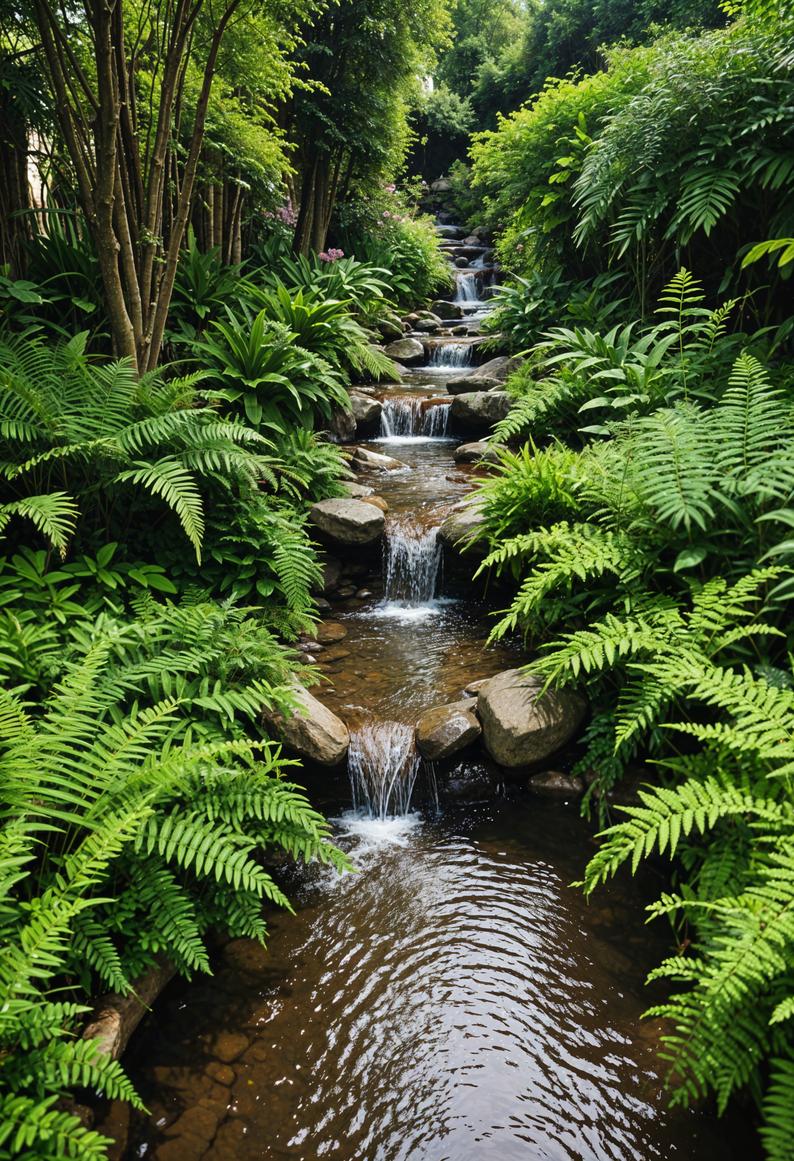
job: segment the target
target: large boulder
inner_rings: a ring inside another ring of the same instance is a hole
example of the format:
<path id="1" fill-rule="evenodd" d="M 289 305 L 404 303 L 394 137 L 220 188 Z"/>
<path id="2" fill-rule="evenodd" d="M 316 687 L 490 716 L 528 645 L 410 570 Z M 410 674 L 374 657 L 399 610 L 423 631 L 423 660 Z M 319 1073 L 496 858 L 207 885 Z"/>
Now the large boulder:
<path id="1" fill-rule="evenodd" d="M 495 424 L 506 417 L 510 410 L 512 403 L 510 396 L 505 391 L 479 391 L 456 395 L 451 405 L 450 418 L 462 427 L 486 432 Z"/>
<path id="2" fill-rule="evenodd" d="M 314 526 L 323 542 L 333 547 L 344 548 L 374 544 L 382 535 L 385 522 L 383 513 L 377 508 L 361 500 L 342 498 L 321 501 L 313 506 L 309 514 L 309 521 Z"/>
<path id="3" fill-rule="evenodd" d="M 351 463 L 352 468 L 358 472 L 371 470 L 380 471 L 392 471 L 403 470 L 409 466 L 403 462 L 393 457 L 362 448 L 358 448 L 354 453 Z"/>
<path id="4" fill-rule="evenodd" d="M 462 376 L 457 376 L 449 380 L 447 385 L 449 393 L 454 394 L 484 390 L 488 391 L 499 388 L 513 371 L 520 365 L 521 360 L 502 355 L 492 359 Z"/>
<path id="5" fill-rule="evenodd" d="M 323 766 L 336 766 L 345 758 L 350 742 L 349 732 L 344 722 L 303 687 L 296 683 L 292 688 L 294 708 L 286 713 L 268 709 L 263 712 L 264 721 L 276 738 L 299 756 Z"/>
<path id="6" fill-rule="evenodd" d="M 443 320 L 458 320 L 464 318 L 464 313 L 460 305 L 451 301 L 443 300 L 436 300 L 432 305 L 432 310 L 437 316 Z"/>
<path id="7" fill-rule="evenodd" d="M 456 463 L 497 463 L 499 459 L 500 444 L 490 444 L 485 441 L 478 441 L 461 444 L 457 447 L 453 454 Z"/>
<path id="8" fill-rule="evenodd" d="M 481 727 L 475 713 L 475 704 L 473 699 L 465 699 L 458 702 L 433 708 L 425 712 L 419 720 L 416 731 L 417 748 L 424 758 L 435 761 L 449 757 L 475 742 L 481 735 Z"/>
<path id="9" fill-rule="evenodd" d="M 327 431 L 331 440 L 336 443 L 344 443 L 352 441 L 355 437 L 356 431 L 356 421 L 352 410 L 336 408 L 327 423 Z"/>
<path id="10" fill-rule="evenodd" d="M 379 425 L 382 408 L 381 402 L 364 394 L 360 394 L 356 392 L 350 392 L 351 409 L 356 423 L 356 431 L 370 431 Z"/>
<path id="11" fill-rule="evenodd" d="M 439 536 L 443 543 L 458 552 L 468 550 L 475 555 L 484 556 L 487 552 L 487 543 L 484 539 L 480 540 L 478 535 L 484 524 L 484 517 L 478 504 L 469 501 L 465 506 L 454 510 L 443 520 L 439 530 Z"/>
<path id="12" fill-rule="evenodd" d="M 410 337 L 406 337 L 389 343 L 384 350 L 387 356 L 407 366 L 423 363 L 425 356 L 425 349 L 423 344 L 420 340 Z"/>
<path id="13" fill-rule="evenodd" d="M 550 690 L 541 696 L 543 680 L 514 668 L 492 678 L 480 689 L 477 700 L 477 710 L 482 726 L 486 749 L 500 765 L 510 768 L 530 766 L 548 759 L 575 736 L 585 716 L 586 704 L 580 696 L 568 690 Z"/>

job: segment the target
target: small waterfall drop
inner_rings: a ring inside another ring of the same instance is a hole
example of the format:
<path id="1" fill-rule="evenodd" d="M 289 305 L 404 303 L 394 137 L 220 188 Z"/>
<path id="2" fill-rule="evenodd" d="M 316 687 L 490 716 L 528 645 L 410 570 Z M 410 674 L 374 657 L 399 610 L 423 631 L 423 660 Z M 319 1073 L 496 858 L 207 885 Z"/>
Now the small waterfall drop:
<path id="1" fill-rule="evenodd" d="M 456 278 L 457 290 L 455 302 L 460 305 L 472 305 L 480 302 L 480 298 L 477 275 L 469 271 L 456 272 Z"/>
<path id="2" fill-rule="evenodd" d="M 433 347 L 430 357 L 429 364 L 432 368 L 441 369 L 457 369 L 471 365 L 472 353 L 471 343 L 439 343 Z"/>
<path id="3" fill-rule="evenodd" d="M 442 558 L 442 548 L 437 528 L 426 530 L 411 524 L 404 524 L 393 522 L 387 528 L 384 549 L 384 597 L 386 605 L 396 602 L 403 607 L 425 607 L 432 601 L 436 594 Z"/>
<path id="4" fill-rule="evenodd" d="M 408 396 L 399 396 L 395 398 L 384 400 L 381 413 L 381 426 L 380 435 L 384 438 L 402 438 L 418 434 L 421 430 L 422 420 L 421 399 Z"/>
<path id="5" fill-rule="evenodd" d="M 435 404 L 427 407 L 427 399 L 407 396 L 383 399 L 379 440 L 435 439 L 447 437 L 450 404 Z"/>
<path id="6" fill-rule="evenodd" d="M 392 816 L 408 814 L 421 762 L 415 748 L 415 732 L 413 726 L 393 721 L 366 723 L 351 734 L 349 754 L 349 770 L 354 808 L 372 818 L 383 820 Z"/>
<path id="7" fill-rule="evenodd" d="M 423 433 L 432 438 L 444 438 L 448 436 L 449 422 L 451 404 L 445 403 L 431 406 L 425 411 L 423 419 Z"/>

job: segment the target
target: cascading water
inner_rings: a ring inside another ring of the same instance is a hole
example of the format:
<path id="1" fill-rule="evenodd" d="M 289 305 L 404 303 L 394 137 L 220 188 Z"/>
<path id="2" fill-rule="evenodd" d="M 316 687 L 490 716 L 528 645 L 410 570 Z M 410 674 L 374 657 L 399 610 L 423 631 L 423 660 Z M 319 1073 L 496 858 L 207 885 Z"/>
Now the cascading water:
<path id="1" fill-rule="evenodd" d="M 472 348 L 470 343 L 440 343 L 434 346 L 431 352 L 429 362 L 430 367 L 437 369 L 457 369 L 471 365 L 472 355 Z"/>
<path id="2" fill-rule="evenodd" d="M 387 528 L 384 550 L 384 598 L 387 605 L 396 602 L 404 606 L 425 607 L 436 595 L 442 559 L 442 549 L 437 527 L 427 530 L 412 525 L 392 522 Z"/>
<path id="3" fill-rule="evenodd" d="M 472 305 L 480 302 L 480 297 L 477 274 L 471 272 L 464 271 L 456 273 L 456 278 L 457 290 L 455 302 L 460 305 Z"/>
<path id="4" fill-rule="evenodd" d="M 409 396 L 400 396 L 395 398 L 384 400 L 381 413 L 381 425 L 380 434 L 382 438 L 409 437 L 420 433 L 422 422 L 421 399 Z"/>
<path id="5" fill-rule="evenodd" d="M 408 814 L 421 762 L 415 748 L 415 731 L 412 726 L 394 721 L 366 723 L 351 735 L 349 754 L 349 770 L 354 808 L 372 818 L 386 819 L 391 816 Z"/>
<path id="6" fill-rule="evenodd" d="M 384 440 L 404 440 L 412 438 L 445 438 L 448 433 L 450 404 L 435 404 L 426 407 L 427 400 L 411 396 L 400 396 L 395 398 L 385 399 L 382 406 L 379 439 Z"/>
<path id="7" fill-rule="evenodd" d="M 443 404 L 436 404 L 430 407 L 425 411 L 423 419 L 423 433 L 432 438 L 443 438 L 448 437 L 450 411 L 452 406 L 448 403 Z"/>

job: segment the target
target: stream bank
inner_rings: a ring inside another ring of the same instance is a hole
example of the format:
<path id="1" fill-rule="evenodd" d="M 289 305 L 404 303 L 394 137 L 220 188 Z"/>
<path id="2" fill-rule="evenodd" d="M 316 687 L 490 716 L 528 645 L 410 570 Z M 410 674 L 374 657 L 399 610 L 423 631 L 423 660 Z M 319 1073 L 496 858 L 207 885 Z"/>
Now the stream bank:
<path id="1" fill-rule="evenodd" d="M 261 1161 L 278 1158 L 350 1161 L 589 1161 L 670 1158 L 735 1161 L 756 1156 L 751 1135 L 702 1111 L 667 1111 L 655 1049 L 659 1028 L 638 1018 L 654 997 L 643 986 L 644 977 L 670 939 L 667 930 L 645 931 L 641 911 L 647 885 L 642 881 L 613 884 L 588 905 L 575 887 L 592 844 L 592 831 L 565 796 L 554 802 L 505 790 L 503 772 L 473 749 L 445 771 L 418 762 L 413 745 L 415 723 L 430 707 L 461 700 L 474 682 L 515 667 L 522 658 L 511 646 L 485 647 L 491 611 L 464 582 L 446 575 L 438 530 L 470 491 L 477 468 L 453 458 L 466 433 L 455 425 L 450 386 L 471 361 L 487 301 L 469 298 L 459 306 L 467 334 L 410 335 L 424 352 L 396 386 L 373 393 L 380 405 L 378 426 L 363 443 L 357 482 L 386 501 L 383 566 L 371 546 L 348 554 L 327 585 L 328 619 L 343 630 L 307 647 L 330 682 L 318 695 L 350 732 L 350 773 L 318 770 L 311 780 L 313 796 L 336 821 L 338 841 L 350 851 L 361 873 L 343 878 L 324 871 L 289 872 L 287 884 L 298 915 L 273 917 L 267 950 L 240 940 L 226 947 L 214 978 L 172 988 L 136 1039 L 128 1065 L 151 1114 L 135 1120 L 126 1156 L 161 1161 Z M 390 455 L 402 464 L 388 471 L 365 454 Z"/>

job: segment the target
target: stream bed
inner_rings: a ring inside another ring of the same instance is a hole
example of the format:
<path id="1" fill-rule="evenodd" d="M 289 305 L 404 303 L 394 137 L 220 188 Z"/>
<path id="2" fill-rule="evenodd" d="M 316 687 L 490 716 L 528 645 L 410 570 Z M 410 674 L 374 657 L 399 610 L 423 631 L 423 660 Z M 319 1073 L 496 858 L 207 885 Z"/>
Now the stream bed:
<path id="1" fill-rule="evenodd" d="M 670 1110 L 662 1090 L 657 1023 L 640 1021 L 641 1011 L 664 994 L 643 987 L 644 976 L 671 948 L 670 930 L 644 927 L 642 907 L 659 883 L 622 878 L 587 903 L 573 883 L 594 849 L 593 833 L 574 803 L 550 802 L 513 790 L 487 802 L 437 808 L 422 772 L 411 803 L 402 744 L 422 710 L 460 697 L 467 683 L 519 663 L 513 649 L 486 647 L 490 610 L 446 592 L 435 532 L 445 512 L 471 489 L 472 469 L 455 466 L 452 440 L 439 419 L 432 435 L 413 399 L 444 395 L 450 370 L 435 363 L 388 390 L 391 408 L 381 436 L 367 446 L 403 460 L 404 470 L 363 477 L 389 504 L 383 582 L 367 597 L 340 601 L 332 613 L 348 634 L 323 667 L 330 682 L 319 695 L 351 727 L 364 780 L 383 780 L 392 761 L 401 793 L 373 812 L 371 799 L 353 810 L 350 788 L 330 774 L 314 799 L 335 817 L 337 838 L 360 868 L 354 876 L 316 869 L 289 872 L 287 883 L 297 914 L 273 917 L 267 950 L 242 940 L 226 945 L 214 976 L 172 986 L 137 1035 L 126 1063 L 149 1111 L 133 1121 L 126 1157 L 170 1161 L 319 1161 L 651 1161 L 672 1158 L 703 1161 L 749 1161 L 759 1155 L 750 1127 L 739 1118 L 719 1122 L 709 1110 Z"/>

